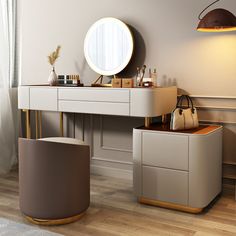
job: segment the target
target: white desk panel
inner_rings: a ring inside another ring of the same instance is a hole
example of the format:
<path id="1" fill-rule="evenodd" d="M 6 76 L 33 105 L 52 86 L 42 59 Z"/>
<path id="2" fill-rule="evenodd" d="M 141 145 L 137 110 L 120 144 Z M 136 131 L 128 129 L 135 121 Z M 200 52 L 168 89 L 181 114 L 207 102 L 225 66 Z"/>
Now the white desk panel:
<path id="1" fill-rule="evenodd" d="M 114 115 L 128 116 L 130 115 L 129 110 L 129 103 L 119 103 L 99 102 L 77 101 L 71 101 L 59 100 L 58 106 L 60 112 L 65 112 L 82 113 L 95 114 Z"/>
<path id="2" fill-rule="evenodd" d="M 31 86 L 30 91 L 30 109 L 33 110 L 41 110 L 52 111 L 56 111 L 58 110 L 57 105 L 57 89 L 51 88 L 32 88 Z"/>
<path id="3" fill-rule="evenodd" d="M 121 89 L 107 88 L 82 88 L 78 89 L 70 88 L 60 88 L 58 89 L 59 93 L 58 96 L 59 100 L 65 100 L 86 101 L 107 102 L 121 102 L 128 103 L 130 102 L 129 95 L 129 90 L 127 89 L 119 90 Z"/>
<path id="4" fill-rule="evenodd" d="M 30 109 L 30 94 L 29 90 L 30 91 L 29 87 L 19 87 L 18 92 L 18 108 L 21 109 Z"/>
<path id="5" fill-rule="evenodd" d="M 169 113 L 173 110 L 176 104 L 177 100 L 177 88 L 174 86 L 170 87 L 156 88 L 135 88 L 131 90 L 130 101 L 131 105 L 130 109 L 130 115 L 132 116 L 145 117 L 154 117 Z"/>
<path id="6" fill-rule="evenodd" d="M 177 98 L 177 90 L 176 86 L 163 88 L 104 88 L 82 87 L 66 87 L 34 86 L 22 86 L 18 88 L 19 92 L 18 94 L 19 102 L 18 109 L 25 109 L 55 111 L 81 113 L 113 115 L 140 117 L 154 117 L 169 113 L 174 109 Z"/>

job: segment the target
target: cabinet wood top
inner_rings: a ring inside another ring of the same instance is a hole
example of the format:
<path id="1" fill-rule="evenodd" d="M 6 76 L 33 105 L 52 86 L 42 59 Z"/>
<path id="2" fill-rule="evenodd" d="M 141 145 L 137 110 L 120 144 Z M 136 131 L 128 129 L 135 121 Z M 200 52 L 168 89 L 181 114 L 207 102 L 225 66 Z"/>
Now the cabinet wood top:
<path id="1" fill-rule="evenodd" d="M 144 126 L 136 128 L 139 129 L 153 131 L 159 131 L 164 132 L 177 133 L 192 134 L 205 135 L 210 133 L 222 127 L 219 125 L 200 125 L 198 128 L 186 130 L 180 130 L 178 131 L 170 130 L 170 124 L 153 124 L 149 127 L 144 127 Z"/>

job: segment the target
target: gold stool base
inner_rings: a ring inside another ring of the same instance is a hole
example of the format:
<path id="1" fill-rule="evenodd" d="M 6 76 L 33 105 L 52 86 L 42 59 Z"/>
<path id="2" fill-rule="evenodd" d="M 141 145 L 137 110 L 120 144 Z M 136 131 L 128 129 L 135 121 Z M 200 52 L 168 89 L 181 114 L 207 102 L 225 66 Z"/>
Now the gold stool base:
<path id="1" fill-rule="evenodd" d="M 67 218 L 59 219 L 41 219 L 30 217 L 31 216 L 24 215 L 26 219 L 30 222 L 34 224 L 48 226 L 60 225 L 67 224 L 74 222 L 78 220 L 83 217 L 83 216 L 85 213 L 86 212 L 82 212 L 81 214 L 73 216 Z"/>

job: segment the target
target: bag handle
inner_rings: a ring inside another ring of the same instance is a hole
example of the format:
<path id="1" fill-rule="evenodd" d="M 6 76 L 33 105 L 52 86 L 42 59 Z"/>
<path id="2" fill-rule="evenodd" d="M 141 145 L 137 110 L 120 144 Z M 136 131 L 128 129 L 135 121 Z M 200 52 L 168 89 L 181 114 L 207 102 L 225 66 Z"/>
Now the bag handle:
<path id="1" fill-rule="evenodd" d="M 183 100 L 186 99 L 188 103 L 187 107 L 190 108 L 191 108 L 192 113 L 196 112 L 195 111 L 193 104 L 193 102 L 190 96 L 188 95 L 181 95 L 177 102 L 175 110 L 176 108 L 180 108 L 181 109 L 180 112 L 181 114 L 182 112 L 181 110 L 185 108 L 183 107 L 182 103 L 183 105 Z"/>
<path id="2" fill-rule="evenodd" d="M 180 108 L 184 108 L 183 103 L 184 99 L 186 99 L 188 106 L 187 104 L 187 108 L 190 108 L 189 104 L 190 105 L 188 97 L 188 95 L 183 95 L 180 97 L 184 96 L 183 97 L 180 102 Z"/>
<path id="3" fill-rule="evenodd" d="M 185 95 L 181 95 L 177 102 L 176 107 L 177 108 L 183 108 L 182 103 L 182 102 L 185 97 Z"/>
<path id="4" fill-rule="evenodd" d="M 182 101 L 185 97 L 185 95 L 181 95 L 177 102 L 176 106 L 174 110 L 174 112 L 177 108 L 181 108 L 179 110 L 179 114 L 182 115 L 183 109 L 182 105 Z"/>
<path id="5" fill-rule="evenodd" d="M 193 104 L 193 102 L 190 96 L 189 95 L 185 95 L 189 102 L 190 102 L 191 106 L 191 110 L 194 115 L 195 110 Z"/>
<path id="6" fill-rule="evenodd" d="M 178 100 L 177 105 L 176 103 L 176 108 L 184 108 L 182 104 L 184 99 L 186 99 L 188 103 L 188 109 L 190 107 L 189 104 L 189 100 L 187 96 L 189 95 L 181 95 L 179 99 Z"/>

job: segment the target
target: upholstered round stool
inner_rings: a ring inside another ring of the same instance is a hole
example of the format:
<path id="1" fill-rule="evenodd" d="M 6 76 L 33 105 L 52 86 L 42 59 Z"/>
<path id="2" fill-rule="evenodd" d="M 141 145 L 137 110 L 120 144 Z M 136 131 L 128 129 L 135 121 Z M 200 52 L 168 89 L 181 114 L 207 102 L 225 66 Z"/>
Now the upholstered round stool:
<path id="1" fill-rule="evenodd" d="M 64 224 L 76 221 L 81 217 L 89 206 L 90 200 L 90 161 L 89 146 L 78 140 L 69 138 L 48 138 L 37 140 L 19 138 L 19 182 L 20 204 L 20 209 L 27 219 L 36 224 L 49 225 Z"/>

